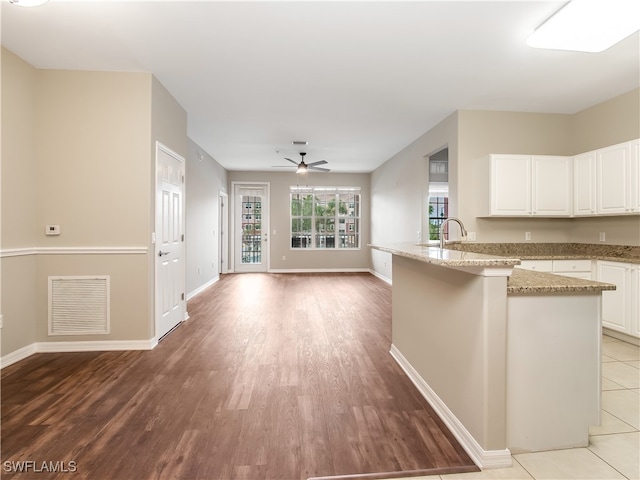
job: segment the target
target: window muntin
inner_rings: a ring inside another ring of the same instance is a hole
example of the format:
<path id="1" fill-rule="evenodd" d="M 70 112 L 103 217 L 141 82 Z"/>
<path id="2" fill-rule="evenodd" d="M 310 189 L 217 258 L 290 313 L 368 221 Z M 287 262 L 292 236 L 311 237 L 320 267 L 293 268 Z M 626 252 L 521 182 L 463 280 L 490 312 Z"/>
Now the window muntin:
<path id="1" fill-rule="evenodd" d="M 360 187 L 291 187 L 290 192 L 291 218 L 291 249 L 360 249 Z"/>
<path id="2" fill-rule="evenodd" d="M 448 183 L 430 182 L 429 187 L 428 221 L 429 227 L 429 240 L 439 240 L 440 237 L 439 232 L 441 224 L 448 218 L 449 214 Z M 448 233 L 445 229 L 445 234 Z"/>

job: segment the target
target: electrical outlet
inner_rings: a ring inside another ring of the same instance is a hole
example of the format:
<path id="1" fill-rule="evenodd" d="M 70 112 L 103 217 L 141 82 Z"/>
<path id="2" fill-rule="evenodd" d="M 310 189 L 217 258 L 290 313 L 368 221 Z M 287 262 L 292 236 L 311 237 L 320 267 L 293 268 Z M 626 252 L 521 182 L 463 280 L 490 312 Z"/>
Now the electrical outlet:
<path id="1" fill-rule="evenodd" d="M 599 235 L 599 240 L 602 242 L 606 241 L 606 236 L 605 232 L 600 232 Z"/>
<path id="2" fill-rule="evenodd" d="M 0 314 L 0 329 L 4 328 L 3 327 L 3 316 L 4 315 Z"/>
<path id="3" fill-rule="evenodd" d="M 283 255 L 282 258 L 283 261 L 286 261 L 286 256 Z"/>
<path id="4" fill-rule="evenodd" d="M 468 232 L 467 235 L 467 240 L 470 241 L 476 241 L 476 232 Z"/>
<path id="5" fill-rule="evenodd" d="M 60 235 L 60 225 L 46 225 L 45 230 L 45 234 L 50 236 L 55 235 Z"/>
<path id="6" fill-rule="evenodd" d="M 531 232 L 525 232 L 525 241 L 530 241 L 531 239 Z"/>

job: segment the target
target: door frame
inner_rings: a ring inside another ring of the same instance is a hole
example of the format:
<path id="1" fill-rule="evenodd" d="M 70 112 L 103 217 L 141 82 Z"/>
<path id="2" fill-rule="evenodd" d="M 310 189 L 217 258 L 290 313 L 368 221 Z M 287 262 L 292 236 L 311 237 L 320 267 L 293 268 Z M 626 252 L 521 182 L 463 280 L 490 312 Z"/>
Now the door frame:
<path id="1" fill-rule="evenodd" d="M 162 309 L 158 306 L 159 298 L 158 258 L 160 246 L 157 240 L 160 223 L 159 219 L 161 213 L 162 207 L 158 175 L 158 164 L 159 154 L 161 150 L 181 162 L 182 166 L 181 170 L 182 174 L 181 192 L 182 198 L 180 225 L 179 227 L 181 232 L 182 257 L 180 279 L 183 295 L 181 302 L 181 323 L 189 318 L 186 306 L 186 281 L 185 244 L 184 240 L 186 204 L 185 199 L 185 189 L 186 161 L 183 157 L 160 142 L 156 140 L 154 171 L 155 186 L 154 191 L 155 196 L 154 205 L 154 230 L 152 235 L 153 251 L 153 261 L 154 291 L 153 300 L 154 322 L 154 336 L 156 343 L 161 339 L 157 337 L 160 327 L 159 316 Z"/>
<path id="2" fill-rule="evenodd" d="M 219 236 L 218 247 L 218 274 L 224 274 L 229 273 L 230 269 L 229 260 L 229 231 L 231 230 L 229 226 L 229 197 L 226 192 L 220 191 L 219 194 L 219 204 L 218 227 Z"/>
<path id="3" fill-rule="evenodd" d="M 266 271 L 270 272 L 270 241 L 268 233 L 270 232 L 270 205 L 271 201 L 270 186 L 270 182 L 244 181 L 231 181 L 232 200 L 230 201 L 229 224 L 229 229 L 230 235 L 228 235 L 229 241 L 229 262 L 230 268 L 229 272 L 235 272 L 236 229 L 235 205 L 237 198 L 237 189 L 243 187 L 265 187 L 267 196 L 267 221 L 265 226 L 263 223 L 263 232 L 267 234 L 267 240 L 264 250 Z"/>

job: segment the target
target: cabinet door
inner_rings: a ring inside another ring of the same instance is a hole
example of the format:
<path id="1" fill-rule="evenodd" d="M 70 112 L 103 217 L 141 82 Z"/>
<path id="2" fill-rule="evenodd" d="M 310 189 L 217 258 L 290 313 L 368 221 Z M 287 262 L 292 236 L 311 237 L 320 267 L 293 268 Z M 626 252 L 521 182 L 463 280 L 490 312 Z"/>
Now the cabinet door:
<path id="1" fill-rule="evenodd" d="M 627 310 L 628 301 L 627 296 L 628 273 L 629 269 L 626 264 L 617 262 L 597 261 L 597 277 L 598 281 L 617 285 L 615 291 L 602 291 L 602 316 L 603 326 L 625 333 L 630 333 L 629 316 Z"/>
<path id="2" fill-rule="evenodd" d="M 531 212 L 531 155 L 491 155 L 491 177 L 490 181 L 491 189 L 491 215 L 512 216 L 529 216 Z"/>
<path id="3" fill-rule="evenodd" d="M 632 307 L 630 312 L 631 316 L 630 322 L 631 335 L 640 338 L 640 265 L 636 265 L 631 268 L 631 281 L 630 298 Z"/>
<path id="4" fill-rule="evenodd" d="M 631 212 L 640 213 L 640 140 L 636 140 L 631 142 L 630 143 L 630 180 L 629 184 L 630 196 L 630 208 Z"/>
<path id="5" fill-rule="evenodd" d="M 516 265 L 517 268 L 521 268 L 526 270 L 530 270 L 544 272 L 552 272 L 553 268 L 553 264 L 552 260 L 522 260 L 520 265 Z"/>
<path id="6" fill-rule="evenodd" d="M 553 260 L 553 273 L 576 278 L 588 279 L 592 279 L 592 261 L 587 259 L 574 259 L 570 260 Z"/>
<path id="7" fill-rule="evenodd" d="M 573 215 L 572 198 L 572 157 L 556 156 L 531 156 L 532 174 L 532 214 L 543 216 L 569 216 Z"/>
<path id="8" fill-rule="evenodd" d="M 597 187 L 597 214 L 612 214 L 629 213 L 630 193 L 628 187 L 630 176 L 629 168 L 630 162 L 630 147 L 629 143 L 625 143 L 602 149 L 597 151 L 597 156 L 596 160 L 598 184 Z"/>
<path id="9" fill-rule="evenodd" d="M 573 172 L 574 186 L 573 190 L 574 200 L 574 216 L 595 215 L 596 211 L 596 152 L 592 151 L 574 157 L 573 162 Z"/>

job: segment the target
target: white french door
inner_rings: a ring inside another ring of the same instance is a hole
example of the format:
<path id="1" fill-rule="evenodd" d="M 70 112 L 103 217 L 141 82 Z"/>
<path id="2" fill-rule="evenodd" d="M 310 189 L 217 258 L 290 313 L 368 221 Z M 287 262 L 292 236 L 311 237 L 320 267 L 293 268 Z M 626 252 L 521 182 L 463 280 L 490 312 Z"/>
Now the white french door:
<path id="1" fill-rule="evenodd" d="M 269 188 L 268 184 L 235 184 L 234 189 L 234 228 L 234 272 L 267 272 L 269 254 L 268 247 L 268 231 L 269 227 L 268 218 L 268 192 Z"/>
<path id="2" fill-rule="evenodd" d="M 156 237 L 155 247 L 156 269 L 156 286 L 155 290 L 156 302 L 156 338 L 160 339 L 186 318 L 185 288 L 184 237 L 184 217 L 183 210 L 185 162 L 182 157 L 161 144 L 157 142 L 156 149 L 156 223 L 155 227 Z"/>

